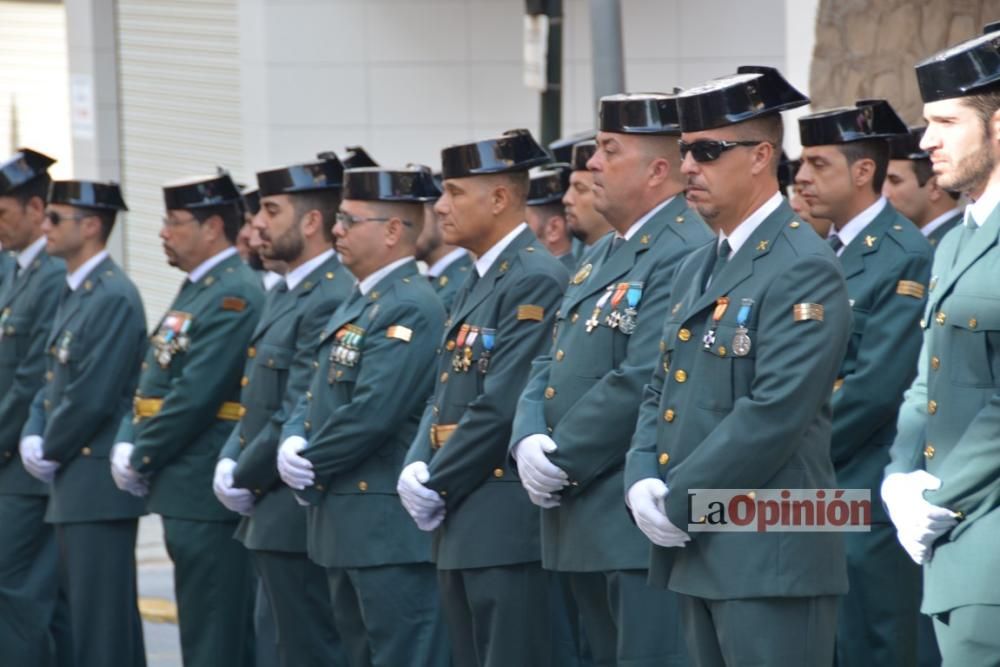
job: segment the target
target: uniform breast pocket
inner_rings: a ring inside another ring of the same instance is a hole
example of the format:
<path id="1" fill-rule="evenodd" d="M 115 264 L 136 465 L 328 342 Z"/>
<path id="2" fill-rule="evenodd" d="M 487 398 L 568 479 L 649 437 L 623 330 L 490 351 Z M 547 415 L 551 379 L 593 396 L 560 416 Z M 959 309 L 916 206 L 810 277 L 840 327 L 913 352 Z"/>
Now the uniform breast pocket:
<path id="1" fill-rule="evenodd" d="M 280 407 L 284 394 L 289 370 L 293 357 L 293 350 L 271 344 L 262 344 L 257 347 L 256 363 L 257 367 L 257 380 L 264 403 L 273 408 Z"/>
<path id="2" fill-rule="evenodd" d="M 0 317 L 0 363 L 4 366 L 16 366 L 27 353 L 31 342 L 29 334 L 30 320 L 24 317 L 12 316 Z"/>
<path id="3" fill-rule="evenodd" d="M 940 355 L 939 366 L 950 368 L 950 380 L 956 385 L 978 387 L 994 387 L 1000 380 L 1000 299 L 988 297 L 955 294 L 946 300 L 938 312 L 932 314 L 933 327 L 939 327 L 942 320 L 948 329 L 949 339 L 943 347 L 935 346 L 935 351 Z"/>
<path id="4" fill-rule="evenodd" d="M 848 350 L 845 359 L 850 360 L 849 364 L 845 364 L 843 371 L 845 375 L 854 371 L 853 366 L 859 352 L 864 335 L 869 315 L 868 310 L 856 307 L 852 309 L 852 315 L 853 325 L 848 344 Z"/>
<path id="5" fill-rule="evenodd" d="M 699 405 L 706 409 L 717 411 L 729 411 L 735 400 L 741 397 L 750 395 L 755 372 L 756 340 L 756 329 L 739 327 L 732 324 L 719 324 L 713 335 L 703 339 L 700 343 L 702 354 L 700 367 L 698 371 L 700 379 Z"/>

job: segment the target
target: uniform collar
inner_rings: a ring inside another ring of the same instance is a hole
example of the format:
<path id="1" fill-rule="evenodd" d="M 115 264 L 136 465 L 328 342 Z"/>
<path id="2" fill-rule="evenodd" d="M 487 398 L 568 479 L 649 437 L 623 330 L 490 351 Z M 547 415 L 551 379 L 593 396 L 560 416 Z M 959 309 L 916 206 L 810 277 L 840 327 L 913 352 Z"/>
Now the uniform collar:
<path id="1" fill-rule="evenodd" d="M 833 227 L 831 227 L 829 237 L 835 236 L 839 237 L 843 245 L 837 254 L 840 255 L 847 246 L 880 214 L 888 201 L 884 197 L 880 196 L 874 203 L 854 217 L 839 232 Z"/>
<path id="2" fill-rule="evenodd" d="M 664 208 L 672 202 L 677 195 L 674 195 L 658 204 L 652 209 L 640 218 L 627 229 L 624 234 L 615 233 L 615 238 L 622 238 L 626 241 L 630 240 L 645 224 Z"/>
<path id="3" fill-rule="evenodd" d="M 295 289 L 309 274 L 335 254 L 332 248 L 330 249 L 307 261 L 295 269 L 288 272 L 284 277 L 289 291 Z"/>
<path id="4" fill-rule="evenodd" d="M 480 278 L 486 275 L 491 266 L 499 256 L 517 237 L 527 226 L 527 222 L 522 222 L 513 229 L 507 235 L 488 250 L 476 260 L 475 265 L 476 270 Z"/>
<path id="5" fill-rule="evenodd" d="M 109 256 L 107 250 L 102 250 L 82 264 L 76 271 L 66 275 L 66 282 L 72 291 L 76 291 L 90 273 L 102 262 Z"/>
<path id="6" fill-rule="evenodd" d="M 970 217 L 975 225 L 980 228 L 1000 202 L 1000 185 L 986 190 L 980 198 L 967 206 L 965 212 L 965 222 L 967 225 Z"/>
<path id="7" fill-rule="evenodd" d="M 928 237 L 935 231 L 958 214 L 960 214 L 959 209 L 952 209 L 935 218 L 924 226 L 920 228 L 920 230 L 924 237 Z"/>
<path id="8" fill-rule="evenodd" d="M 438 260 L 431 266 L 427 269 L 427 276 L 433 278 L 440 276 L 450 265 L 459 260 L 469 252 L 463 248 L 456 248 Z"/>
<path id="9" fill-rule="evenodd" d="M 753 233 L 781 204 L 784 200 L 778 190 L 769 199 L 734 229 L 730 235 L 720 232 L 717 243 L 720 247 L 723 240 L 728 241 L 730 248 L 730 257 L 734 256 Z"/>
<path id="10" fill-rule="evenodd" d="M 188 278 L 191 283 L 196 283 L 202 278 L 213 268 L 230 257 L 236 254 L 237 250 L 234 246 L 230 246 L 206 260 L 188 274 Z"/>
<path id="11" fill-rule="evenodd" d="M 407 256 L 394 261 L 387 265 L 377 270 L 358 283 L 358 287 L 362 295 L 367 295 L 369 291 L 373 288 L 384 278 L 397 268 L 406 263 L 414 260 L 414 256 Z"/>
<path id="12" fill-rule="evenodd" d="M 27 269 L 35 259 L 47 243 L 46 237 L 42 235 L 21 252 L 17 254 L 17 262 L 21 270 Z"/>
<path id="13" fill-rule="evenodd" d="M 268 270 L 263 274 L 262 281 L 265 291 L 269 291 L 277 285 L 284 277 L 283 275 L 277 272 Z"/>

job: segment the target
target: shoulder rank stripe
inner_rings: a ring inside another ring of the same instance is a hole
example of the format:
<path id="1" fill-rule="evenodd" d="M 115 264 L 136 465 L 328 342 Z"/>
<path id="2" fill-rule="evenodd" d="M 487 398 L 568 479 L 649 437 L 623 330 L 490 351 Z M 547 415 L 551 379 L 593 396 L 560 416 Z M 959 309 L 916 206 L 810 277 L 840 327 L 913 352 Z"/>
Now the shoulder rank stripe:
<path id="1" fill-rule="evenodd" d="M 925 294 L 925 289 L 924 285 L 918 282 L 906 280 L 900 280 L 897 285 L 896 293 L 902 295 L 913 297 L 921 300 Z"/>
<path id="2" fill-rule="evenodd" d="M 222 301 L 222 310 L 241 312 L 245 310 L 247 304 L 244 299 L 236 297 L 224 297 Z"/>
<path id="3" fill-rule="evenodd" d="M 517 321 L 525 320 L 542 321 L 544 317 L 544 309 L 542 306 L 526 304 L 518 306 L 517 313 Z"/>
<path id="4" fill-rule="evenodd" d="M 386 335 L 387 338 L 400 340 L 407 343 L 411 341 L 413 332 L 410 328 L 400 325 L 395 325 L 388 327 Z"/>
<path id="5" fill-rule="evenodd" d="M 801 303 L 793 306 L 793 318 L 795 322 L 811 320 L 824 321 L 824 306 L 820 304 L 810 303 Z"/>

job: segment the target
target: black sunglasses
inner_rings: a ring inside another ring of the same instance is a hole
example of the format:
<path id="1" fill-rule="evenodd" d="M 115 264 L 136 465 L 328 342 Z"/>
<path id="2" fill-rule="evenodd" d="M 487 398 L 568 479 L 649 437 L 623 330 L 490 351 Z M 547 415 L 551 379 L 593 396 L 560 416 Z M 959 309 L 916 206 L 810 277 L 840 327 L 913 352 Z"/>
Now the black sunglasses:
<path id="1" fill-rule="evenodd" d="M 689 143 L 679 139 L 679 147 L 682 160 L 690 152 L 694 160 L 700 163 L 711 162 L 720 158 L 723 153 L 739 146 L 756 146 L 762 143 L 769 143 L 761 140 L 730 141 L 718 140 L 699 140 Z"/>
<path id="2" fill-rule="evenodd" d="M 79 214 L 70 216 L 66 215 L 62 215 L 55 211 L 46 211 L 46 217 L 53 226 L 57 226 L 64 220 L 71 220 L 78 221 L 92 216 L 91 215 Z"/>

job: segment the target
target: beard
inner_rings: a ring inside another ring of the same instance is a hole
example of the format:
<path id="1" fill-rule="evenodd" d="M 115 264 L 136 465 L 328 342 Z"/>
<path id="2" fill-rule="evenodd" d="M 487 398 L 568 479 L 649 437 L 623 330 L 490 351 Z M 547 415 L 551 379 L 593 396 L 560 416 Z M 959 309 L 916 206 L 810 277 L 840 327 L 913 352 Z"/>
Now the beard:
<path id="1" fill-rule="evenodd" d="M 271 246 L 270 253 L 263 253 L 266 259 L 287 262 L 293 262 L 303 253 L 304 247 L 304 238 L 299 227 L 296 225 L 291 227 L 284 232 L 277 238 L 272 241 Z"/>
<path id="2" fill-rule="evenodd" d="M 956 166 L 952 175 L 938 175 L 938 183 L 942 188 L 965 193 L 976 190 L 988 180 L 996 164 L 996 159 L 993 152 L 993 147 L 988 137 L 984 138 L 977 150 L 971 154 L 964 157 Z"/>

